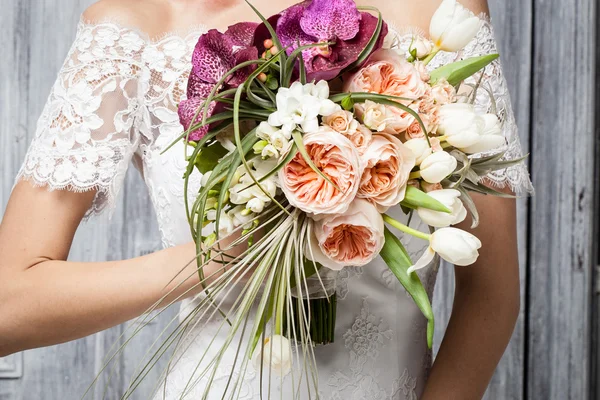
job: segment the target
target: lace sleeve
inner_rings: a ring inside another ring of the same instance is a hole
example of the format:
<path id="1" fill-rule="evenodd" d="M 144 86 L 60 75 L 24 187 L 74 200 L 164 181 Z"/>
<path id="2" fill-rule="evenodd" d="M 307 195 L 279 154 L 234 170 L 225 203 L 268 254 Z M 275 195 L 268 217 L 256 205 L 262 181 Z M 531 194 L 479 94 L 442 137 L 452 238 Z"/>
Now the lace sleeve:
<path id="1" fill-rule="evenodd" d="M 97 190 L 94 202 L 86 216 L 97 213 L 106 208 L 111 209 L 122 185 L 127 168 L 138 143 L 138 132 L 135 126 L 136 116 L 142 104 L 139 78 L 142 73 L 142 64 L 137 61 L 145 41 L 135 33 L 122 31 L 111 25 L 93 25 L 80 22 L 75 40 L 59 73 L 37 125 L 36 132 L 17 178 L 30 181 L 37 186 L 45 186 L 50 190 L 63 189 L 77 192 Z"/>
<path id="2" fill-rule="evenodd" d="M 465 83 L 472 85 L 479 85 L 475 100 L 475 106 L 480 112 L 497 114 L 502 124 L 503 133 L 506 139 L 506 151 L 504 159 L 509 160 L 519 159 L 523 156 L 516 123 L 512 108 L 506 80 L 503 73 L 500 60 L 497 60 L 485 68 L 483 72 L 475 75 Z M 499 188 L 509 187 L 515 194 L 520 195 L 533 194 L 534 191 L 525 162 L 521 162 L 508 168 L 490 173 L 486 176 L 486 180 L 493 186 Z M 458 59 L 464 59 L 498 52 L 492 25 L 488 17 L 482 16 L 482 26 L 477 35 L 465 49 L 458 55 Z M 479 154 L 474 157 L 482 156 L 485 154 Z"/>

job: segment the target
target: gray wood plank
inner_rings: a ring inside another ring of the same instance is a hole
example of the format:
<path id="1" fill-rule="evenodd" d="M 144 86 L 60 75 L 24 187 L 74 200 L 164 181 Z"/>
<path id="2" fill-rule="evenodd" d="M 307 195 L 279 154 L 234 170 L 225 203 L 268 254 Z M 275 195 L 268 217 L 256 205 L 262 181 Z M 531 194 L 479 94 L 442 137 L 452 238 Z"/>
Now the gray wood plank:
<path id="1" fill-rule="evenodd" d="M 534 66 L 532 125 L 533 142 L 532 173 L 537 195 L 532 204 L 531 217 L 532 231 L 530 247 L 530 280 L 529 319 L 528 396 L 532 399 L 588 399 L 590 354 L 588 348 L 590 341 L 590 318 L 592 262 L 592 198 L 594 133 L 594 85 L 596 45 L 594 31 L 597 1 L 593 0 L 546 0 L 535 2 L 534 47 Z"/>
<path id="2" fill-rule="evenodd" d="M 515 115 L 524 152 L 528 153 L 530 114 L 532 23 L 531 16 L 532 4 L 531 0 L 520 0 L 500 1 L 488 1 L 505 75 L 509 86 Z M 526 312 L 523 301 L 519 318 L 511 341 L 492 379 L 486 395 L 486 399 L 521 399 L 523 395 L 523 379 L 525 339 L 524 320 Z M 450 265 L 442 265 L 434 296 L 434 306 L 436 314 L 436 351 L 439 346 L 451 314 L 452 301 L 454 294 L 454 271 Z M 527 264 L 527 199 L 520 199 L 518 203 L 518 225 L 521 295 L 524 299 Z"/>

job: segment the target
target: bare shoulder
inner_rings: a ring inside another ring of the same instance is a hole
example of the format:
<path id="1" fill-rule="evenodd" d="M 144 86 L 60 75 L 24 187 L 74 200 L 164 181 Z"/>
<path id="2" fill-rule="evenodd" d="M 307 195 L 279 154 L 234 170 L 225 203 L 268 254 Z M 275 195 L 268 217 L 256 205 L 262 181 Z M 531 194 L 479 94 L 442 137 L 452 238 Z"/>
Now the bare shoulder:
<path id="1" fill-rule="evenodd" d="M 108 21 L 115 22 L 123 26 L 132 27 L 147 33 L 151 37 L 158 36 L 164 28 L 165 24 L 165 15 L 169 14 L 168 10 L 164 2 L 152 0 L 99 0 L 86 9 L 83 14 L 84 20 L 94 23 Z"/>

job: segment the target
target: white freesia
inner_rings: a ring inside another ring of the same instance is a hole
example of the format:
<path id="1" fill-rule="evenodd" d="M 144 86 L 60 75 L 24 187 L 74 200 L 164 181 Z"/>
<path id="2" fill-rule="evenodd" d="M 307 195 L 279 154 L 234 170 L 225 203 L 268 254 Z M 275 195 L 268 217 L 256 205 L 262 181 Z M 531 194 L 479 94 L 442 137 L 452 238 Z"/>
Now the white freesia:
<path id="1" fill-rule="evenodd" d="M 414 139 L 410 139 L 403 144 L 410 149 L 411 149 L 416 159 L 416 166 L 420 165 L 424 159 L 432 153 L 432 149 L 425 138 L 416 138 Z"/>
<path id="2" fill-rule="evenodd" d="M 291 371 L 292 365 L 292 351 L 290 341 L 286 337 L 279 335 L 275 335 L 265 339 L 263 344 L 262 351 L 256 351 L 253 358 L 253 362 L 257 370 L 261 370 L 261 367 L 267 368 L 276 376 L 282 377 L 287 375 Z M 264 373 L 269 374 L 269 370 Z"/>
<path id="3" fill-rule="evenodd" d="M 463 103 L 454 103 L 441 106 L 439 112 L 439 124 L 437 132 L 444 135 L 446 141 L 451 145 L 460 149 L 473 145 L 479 141 L 480 136 L 484 131 L 486 123 L 484 118 L 476 113 L 472 105 Z"/>
<path id="4" fill-rule="evenodd" d="M 268 117 L 268 124 L 275 127 L 280 127 L 286 136 L 291 134 L 299 125 L 305 133 L 316 131 L 319 125 L 318 116 L 326 116 L 342 108 L 328 99 L 329 93 L 329 88 L 327 82 L 321 81 L 316 84 L 311 83 L 304 85 L 299 82 L 294 83 L 288 88 L 280 88 L 277 93 L 276 98 L 277 110 Z"/>
<path id="5" fill-rule="evenodd" d="M 454 52 L 461 50 L 475 37 L 480 28 L 481 20 L 470 11 L 455 0 L 444 0 L 433 16 L 430 25 L 429 34 L 434 43 L 435 47 L 443 51 Z"/>
<path id="6" fill-rule="evenodd" d="M 260 213 L 264 210 L 265 202 L 261 199 L 257 197 L 256 197 L 249 200 L 246 205 L 248 209 L 255 213 Z"/>
<path id="7" fill-rule="evenodd" d="M 468 154 L 472 154 L 489 151 L 500 147 L 506 144 L 499 119 L 495 114 L 486 114 L 481 117 L 485 122 L 483 130 L 479 137 L 477 142 L 470 146 L 459 149 Z"/>
<path id="8" fill-rule="evenodd" d="M 414 51 L 416 53 L 416 57 L 420 59 L 425 57 L 431 53 L 433 49 L 433 45 L 431 41 L 421 36 L 415 36 L 409 47 L 409 52 L 412 54 Z"/>
<path id="9" fill-rule="evenodd" d="M 439 151 L 433 153 L 425 158 L 420 165 L 420 175 L 427 183 L 439 183 L 453 172 L 454 172 L 457 166 L 457 160 L 447 152 L 443 151 Z"/>
<path id="10" fill-rule="evenodd" d="M 270 158 L 277 158 L 279 157 L 279 153 L 277 148 L 272 144 L 268 144 L 263 148 L 261 153 L 261 157 L 265 159 Z"/>
<path id="11" fill-rule="evenodd" d="M 417 208 L 417 212 L 422 221 L 431 226 L 439 228 L 457 224 L 463 221 L 467 215 L 467 211 L 462 202 L 459 198 L 461 194 L 458 190 L 452 189 L 443 189 L 429 192 L 428 195 L 441 203 L 450 209 L 451 213 L 436 211 L 422 207 Z"/>
<path id="12" fill-rule="evenodd" d="M 436 230 L 429 238 L 430 244 L 420 259 L 406 271 L 410 274 L 415 271 L 423 268 L 429 265 L 437 253 L 445 260 L 457 266 L 465 266 L 473 264 L 477 259 L 479 255 L 478 250 L 482 245 L 479 239 L 473 235 L 465 231 L 456 228 L 448 227 Z"/>
<path id="13" fill-rule="evenodd" d="M 219 236 L 225 237 L 231 234 L 235 228 L 234 219 L 231 215 L 223 210 L 221 210 L 219 221 Z M 214 222 L 216 219 L 216 210 L 212 209 L 212 210 L 207 211 L 206 216 L 207 220 L 211 221 L 211 224 L 206 226 L 206 233 L 210 233 L 214 232 L 216 226 Z M 208 236 L 203 229 L 202 235 Z"/>

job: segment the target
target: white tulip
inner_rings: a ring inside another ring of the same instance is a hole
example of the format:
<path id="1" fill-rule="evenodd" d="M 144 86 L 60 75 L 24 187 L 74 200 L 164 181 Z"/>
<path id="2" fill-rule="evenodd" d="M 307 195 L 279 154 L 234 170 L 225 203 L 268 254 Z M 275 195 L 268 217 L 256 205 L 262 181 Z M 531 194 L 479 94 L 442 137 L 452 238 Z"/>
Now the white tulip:
<path id="1" fill-rule="evenodd" d="M 447 152 L 443 151 L 439 151 L 433 153 L 425 158 L 420 165 L 420 175 L 427 183 L 439 183 L 453 172 L 454 172 L 457 166 L 457 160 Z"/>
<path id="2" fill-rule="evenodd" d="M 481 20 L 470 11 L 455 0 L 444 0 L 433 16 L 431 22 L 429 32 L 436 48 L 444 51 L 455 52 L 463 49 L 475 36 L 479 30 L 481 25 Z"/>
<path id="3" fill-rule="evenodd" d="M 409 52 L 411 53 L 415 52 L 417 58 L 421 59 L 427 56 L 431 53 L 433 49 L 433 45 L 431 41 L 421 36 L 415 36 L 409 48 Z"/>
<path id="4" fill-rule="evenodd" d="M 256 351 L 254 355 L 253 360 L 256 369 L 269 368 L 271 372 L 282 377 L 287 375 L 291 371 L 292 365 L 292 352 L 290 340 L 280 335 L 275 335 L 264 340 L 262 351 Z"/>
<path id="5" fill-rule="evenodd" d="M 446 141 L 451 145 L 457 148 L 461 149 L 465 147 L 474 145 L 479 139 L 485 128 L 485 119 L 476 114 L 473 106 L 469 104 L 459 103 L 454 103 L 441 106 L 439 112 L 439 126 L 437 132 L 445 136 Z"/>
<path id="6" fill-rule="evenodd" d="M 430 192 L 427 194 L 450 209 L 452 213 L 448 213 L 432 210 L 422 207 L 417 208 L 417 212 L 422 221 L 431 226 L 439 228 L 457 224 L 463 221 L 467 215 L 467 211 L 462 202 L 459 198 L 461 194 L 458 190 L 452 189 L 443 189 Z"/>
<path id="7" fill-rule="evenodd" d="M 477 142 L 470 146 L 461 148 L 462 151 L 468 154 L 472 154 L 489 151 L 501 147 L 506 143 L 498 117 L 494 114 L 486 114 L 481 117 L 485 121 L 485 126 Z"/>
<path id="8" fill-rule="evenodd" d="M 432 153 L 432 150 L 428 143 L 426 139 L 422 138 L 416 138 L 408 140 L 404 144 L 405 146 L 412 150 L 415 156 L 416 160 L 416 166 L 420 165 L 424 159 Z"/>
<path id="9" fill-rule="evenodd" d="M 457 266 L 465 266 L 473 264 L 477 259 L 479 255 L 478 249 L 482 247 L 479 239 L 473 235 L 465 231 L 455 228 L 447 227 L 436 230 L 429 238 L 430 244 L 420 259 L 412 266 L 407 271 L 409 274 L 427 266 L 433 261 L 436 252 L 445 260 Z"/>

